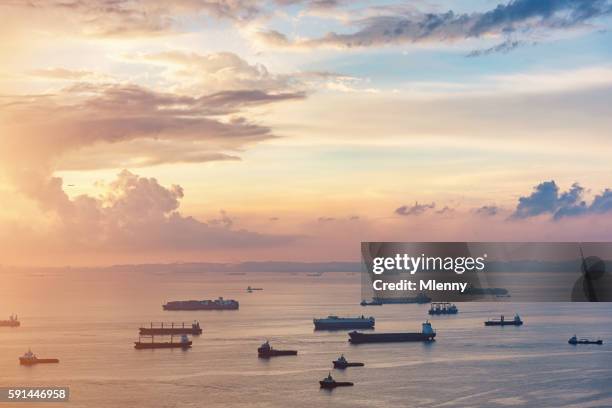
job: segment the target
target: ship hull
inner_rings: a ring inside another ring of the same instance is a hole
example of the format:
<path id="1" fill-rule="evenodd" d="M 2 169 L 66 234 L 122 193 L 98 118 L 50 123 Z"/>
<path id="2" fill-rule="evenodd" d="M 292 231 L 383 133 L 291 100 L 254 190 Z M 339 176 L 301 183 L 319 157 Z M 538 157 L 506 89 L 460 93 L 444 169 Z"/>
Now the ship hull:
<path id="1" fill-rule="evenodd" d="M 336 361 L 334 361 L 333 364 L 334 368 L 339 369 L 344 369 L 350 367 L 362 367 L 366 364 L 362 363 L 355 362 L 349 363 L 344 363 Z"/>
<path id="2" fill-rule="evenodd" d="M 294 356 L 298 354 L 298 352 L 294 350 L 270 350 L 272 351 L 264 352 L 258 352 L 258 357 L 261 358 L 268 358 L 280 356 Z"/>
<path id="3" fill-rule="evenodd" d="M 523 325 L 523 321 L 518 322 L 512 321 L 488 321 L 484 322 L 485 326 L 519 326 Z"/>
<path id="4" fill-rule="evenodd" d="M 337 381 L 331 382 L 333 383 L 323 381 L 319 381 L 320 385 L 321 388 L 330 389 L 337 388 L 335 387 L 349 386 L 353 386 L 354 384 L 355 383 L 349 382 L 335 382 Z"/>
<path id="5" fill-rule="evenodd" d="M 201 305 L 175 305 L 169 304 L 163 305 L 163 310 L 168 311 L 187 311 L 210 310 L 236 310 L 240 309 L 238 303 L 230 305 L 207 305 L 203 304 Z"/>
<path id="6" fill-rule="evenodd" d="M 140 335 L 198 335 L 202 334 L 202 328 L 197 329 L 191 328 L 185 327 L 187 328 L 140 328 Z"/>
<path id="7" fill-rule="evenodd" d="M 604 344 L 602 340 L 592 341 L 588 340 L 584 340 L 572 341 L 571 340 L 567 343 L 574 345 L 589 344 L 600 345 Z"/>
<path id="8" fill-rule="evenodd" d="M 20 358 L 19 360 L 21 365 L 25 365 L 29 366 L 39 364 L 50 364 L 59 363 L 59 359 L 30 359 Z"/>
<path id="9" fill-rule="evenodd" d="M 136 342 L 134 348 L 137 349 L 158 349 L 175 348 L 179 348 L 184 349 L 191 348 L 192 342 L 190 341 L 185 343 L 171 343 L 167 342 L 161 343 Z"/>
<path id="10" fill-rule="evenodd" d="M 0 327 L 18 327 L 20 326 L 20 322 L 10 321 L 0 321 Z"/>
<path id="11" fill-rule="evenodd" d="M 355 332 L 348 333 L 350 337 L 349 341 L 353 344 L 372 343 L 401 342 L 430 342 L 435 340 L 436 333 L 427 334 L 419 333 L 382 333 L 370 334 Z"/>
<path id="12" fill-rule="evenodd" d="M 431 309 L 428 313 L 433 316 L 442 315 L 453 315 L 458 313 L 458 310 L 450 311 L 431 311 Z"/>
<path id="13" fill-rule="evenodd" d="M 335 330 L 358 329 L 373 329 L 375 324 L 374 321 L 369 320 L 344 322 L 340 321 L 327 322 L 325 321 L 316 321 L 315 319 L 314 324 L 315 330 Z"/>

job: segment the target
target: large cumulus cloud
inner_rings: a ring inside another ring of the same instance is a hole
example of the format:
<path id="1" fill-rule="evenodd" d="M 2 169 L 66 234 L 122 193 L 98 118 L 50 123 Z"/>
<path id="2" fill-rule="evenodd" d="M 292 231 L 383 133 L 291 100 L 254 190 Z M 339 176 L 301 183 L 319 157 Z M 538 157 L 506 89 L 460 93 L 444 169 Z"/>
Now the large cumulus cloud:
<path id="1" fill-rule="evenodd" d="M 203 222 L 193 217 L 183 215 L 179 210 L 180 202 L 184 195 L 183 189 L 178 185 L 164 187 L 154 178 L 141 177 L 124 169 L 116 179 L 107 185 L 104 194 L 99 197 L 81 195 L 71 199 L 64 195 L 61 199 L 54 202 L 48 202 L 48 207 L 60 215 L 55 230 L 55 237 L 75 249 L 89 248 L 99 250 L 179 250 L 254 247 L 283 244 L 291 241 L 291 237 L 267 235 L 249 231 L 232 229 L 232 223 L 224 212 L 222 222 L 215 220 Z M 62 194 L 61 181 L 55 177 L 56 194 Z"/>
<path id="2" fill-rule="evenodd" d="M 591 214 L 604 214 L 612 211 L 612 190 L 606 189 L 600 193 L 595 195 L 590 204 L 586 202 L 583 197 L 585 190 L 580 184 L 574 183 L 567 191 L 561 191 L 559 187 L 554 180 L 543 182 L 534 187 L 530 195 L 520 197 L 516 208 L 512 216 L 513 219 L 521 219 L 544 215 L 551 215 L 554 220 Z"/>

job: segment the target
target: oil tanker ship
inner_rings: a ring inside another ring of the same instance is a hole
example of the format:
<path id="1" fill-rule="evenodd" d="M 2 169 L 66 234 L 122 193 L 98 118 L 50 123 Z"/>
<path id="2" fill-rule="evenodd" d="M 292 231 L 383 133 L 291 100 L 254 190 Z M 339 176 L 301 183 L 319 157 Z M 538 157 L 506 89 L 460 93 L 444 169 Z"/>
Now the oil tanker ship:
<path id="1" fill-rule="evenodd" d="M 435 340 L 436 333 L 433 329 L 430 323 L 427 321 L 422 324 L 422 332 L 416 332 L 378 333 L 362 333 L 355 331 L 349 333 L 349 340 L 352 344 L 371 343 L 394 342 L 430 342 Z"/>
<path id="2" fill-rule="evenodd" d="M 331 330 L 354 329 L 369 329 L 374 328 L 375 322 L 375 318 L 362 316 L 358 317 L 340 317 L 331 315 L 326 318 L 316 319 L 312 319 L 316 330 Z"/>
<path id="3" fill-rule="evenodd" d="M 175 301 L 168 302 L 163 305 L 163 309 L 169 311 L 182 311 L 205 310 L 235 310 L 239 309 L 239 302 L 231 299 L 227 300 L 220 297 L 215 300 L 197 300 Z"/>
<path id="4" fill-rule="evenodd" d="M 139 329 L 140 335 L 180 335 L 185 334 L 194 335 L 198 335 L 202 334 L 202 329 L 200 326 L 199 322 L 195 321 L 190 325 L 185 326 L 185 323 L 161 323 L 158 325 L 150 324 L 150 327 L 140 327 Z"/>

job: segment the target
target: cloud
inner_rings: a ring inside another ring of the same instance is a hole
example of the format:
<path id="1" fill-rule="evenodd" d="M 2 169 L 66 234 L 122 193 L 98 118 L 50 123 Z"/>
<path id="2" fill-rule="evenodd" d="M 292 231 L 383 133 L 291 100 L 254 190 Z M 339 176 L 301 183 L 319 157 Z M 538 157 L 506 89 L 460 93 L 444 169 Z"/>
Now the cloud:
<path id="1" fill-rule="evenodd" d="M 444 206 L 442 209 L 438 210 L 435 211 L 435 213 L 440 215 L 453 213 L 455 210 L 455 209 L 448 206 Z"/>
<path id="2" fill-rule="evenodd" d="M 319 38 L 300 38 L 292 40 L 277 31 L 270 30 L 261 32 L 259 37 L 270 45 L 308 48 L 326 46 L 346 48 L 378 46 L 382 45 L 427 42 L 449 42 L 488 36 L 507 36 L 511 34 L 526 34 L 533 31 L 542 30 L 546 31 L 570 29 L 582 25 L 595 19 L 612 13 L 612 4 L 607 0 L 552 0 L 548 1 L 534 0 L 513 0 L 488 11 L 457 14 L 450 10 L 442 13 L 431 13 L 417 12 L 400 7 L 395 8 L 389 7 L 386 13 L 351 21 L 351 25 L 359 29 L 351 33 L 341 34 L 332 31 Z M 508 49 L 507 45 L 501 47 L 502 51 Z"/>
<path id="3" fill-rule="evenodd" d="M 420 204 L 417 202 L 412 206 L 407 206 L 405 205 L 401 206 L 395 210 L 395 213 L 399 215 L 404 216 L 420 215 L 426 212 L 427 210 L 435 208 L 435 203 L 433 202 L 430 204 Z"/>
<path id="4" fill-rule="evenodd" d="M 231 228 L 234 223 L 233 219 L 228 216 L 225 210 L 221 210 L 220 213 L 220 217 L 215 219 L 211 219 L 206 222 L 210 225 L 217 225 L 222 226 L 225 228 Z"/>
<path id="5" fill-rule="evenodd" d="M 0 116 L 3 120 L 1 142 L 3 147 L 1 155 L 5 154 L 19 165 L 39 164 L 40 160 L 53 163 L 60 169 L 63 163 L 57 161 L 65 155 L 85 148 L 100 147 L 108 149 L 108 145 L 117 145 L 117 156 L 108 163 L 96 161 L 85 167 L 114 168 L 129 165 L 150 165 L 168 162 L 190 162 L 238 159 L 225 151 L 234 151 L 252 143 L 274 137 L 268 127 L 250 122 L 239 114 L 242 109 L 277 102 L 304 98 L 303 93 L 289 92 L 272 93 L 262 90 L 222 91 L 197 97 L 151 90 L 140 86 L 127 84 L 102 84 L 80 83 L 53 94 L 31 96 L 27 95 L 0 98 Z M 124 164 L 117 161 L 127 155 L 134 153 L 133 160 Z M 66 164 L 66 168 L 77 169 L 78 161 Z M 107 157 L 112 158 L 112 152 L 108 152 Z"/>
<path id="6" fill-rule="evenodd" d="M 515 40 L 508 39 L 500 43 L 491 47 L 483 49 L 473 50 L 465 56 L 470 57 L 475 57 L 484 56 L 496 53 L 507 53 L 524 44 L 524 42 Z"/>
<path id="7" fill-rule="evenodd" d="M 40 203 L 45 205 L 45 210 L 55 213 L 57 217 L 53 236 L 67 248 L 117 251 L 130 250 L 153 250 L 157 249 L 170 250 L 208 249 L 213 248 L 237 248 L 255 246 L 278 245 L 287 240 L 292 241 L 291 237 L 266 235 L 244 230 L 232 230 L 233 222 L 223 210 L 220 218 L 206 222 L 202 222 L 192 217 L 182 215 L 179 210 L 180 202 L 184 195 L 183 189 L 178 184 L 167 187 L 160 185 L 156 179 L 141 177 L 126 170 L 122 170 L 114 181 L 107 185 L 104 194 L 97 198 L 87 195 L 82 195 L 71 199 L 63 192 L 61 179 L 53 178 L 44 191 L 40 192 Z"/>
<path id="8" fill-rule="evenodd" d="M 559 187 L 553 180 L 543 182 L 534 187 L 533 192 L 528 196 L 519 197 L 519 202 L 515 211 L 510 218 L 515 219 L 521 219 L 533 217 L 546 214 L 552 215 L 552 219 L 556 221 L 566 218 L 592 214 L 603 214 L 612 211 L 612 190 L 606 189 L 601 193 L 596 195 L 589 205 L 583 198 L 585 190 L 579 183 L 573 183 L 569 190 L 560 193 Z"/>
<path id="9" fill-rule="evenodd" d="M 498 206 L 492 205 L 485 205 L 483 206 L 478 208 L 474 210 L 474 213 L 483 216 L 494 216 L 498 214 L 500 210 Z"/>
<path id="10" fill-rule="evenodd" d="M 109 77 L 89 70 L 75 69 L 70 69 L 59 67 L 55 67 L 53 68 L 47 68 L 31 70 L 26 73 L 30 76 L 47 79 L 77 81 L 82 81 L 86 80 L 90 81 L 95 80 L 110 79 Z"/>
<path id="11" fill-rule="evenodd" d="M 308 9 L 329 9 L 341 4 L 338 0 L 178 0 L 171 1 L 155 0 L 31 0 L 27 1 L 9 0 L 0 3 L 0 12 L 17 11 L 32 17 L 45 16 L 55 23 L 59 20 L 63 23 L 57 25 L 55 29 L 98 37 L 117 37 L 164 35 L 180 33 L 185 26 L 184 22 L 197 17 L 205 16 L 221 20 L 227 20 L 237 24 L 247 24 L 254 20 L 267 18 L 275 13 L 279 7 L 285 7 L 299 5 Z"/>
<path id="12" fill-rule="evenodd" d="M 336 218 L 332 217 L 320 217 L 316 220 L 319 222 L 323 223 L 332 222 L 336 220 Z"/>
<path id="13" fill-rule="evenodd" d="M 62 19 L 66 22 L 60 29 L 78 31 L 82 34 L 101 37 L 118 37 L 168 34 L 179 31 L 179 24 L 180 20 L 199 15 L 206 15 L 220 19 L 226 19 L 237 22 L 248 21 L 262 14 L 265 2 L 254 0 L 208 0 L 204 1 L 182 0 L 169 1 L 155 0 L 31 0 L 26 2 L 9 0 L 2 3 L 1 7 L 7 10 L 15 10 L 22 11 L 32 16 L 45 14 L 51 18 Z"/>
<path id="14" fill-rule="evenodd" d="M 593 213 L 606 213 L 612 211 L 612 190 L 607 188 L 600 194 L 595 196 L 588 210 Z"/>
<path id="15" fill-rule="evenodd" d="M 529 196 L 520 197 L 519 202 L 515 211 L 512 217 L 519 218 L 525 218 L 555 211 L 558 207 L 558 187 L 554 181 L 548 181 L 538 184 Z"/>
<path id="16" fill-rule="evenodd" d="M 150 53 L 124 57 L 130 61 L 141 62 L 160 65 L 166 68 L 171 81 L 175 84 L 181 84 L 180 89 L 182 93 L 191 90 L 205 89 L 209 92 L 234 90 L 252 90 L 285 91 L 294 85 L 291 75 L 277 75 L 270 73 L 263 64 L 251 64 L 234 53 L 228 52 L 212 53 L 208 54 L 190 53 L 179 51 L 166 51 L 168 52 Z"/>

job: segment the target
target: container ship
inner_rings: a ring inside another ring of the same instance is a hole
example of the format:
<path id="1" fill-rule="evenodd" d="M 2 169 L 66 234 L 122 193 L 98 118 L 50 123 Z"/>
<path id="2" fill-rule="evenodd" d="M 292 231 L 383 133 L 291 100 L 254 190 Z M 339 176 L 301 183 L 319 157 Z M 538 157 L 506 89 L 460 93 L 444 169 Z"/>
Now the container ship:
<path id="1" fill-rule="evenodd" d="M 19 327 L 20 325 L 20 321 L 19 321 L 17 316 L 15 315 L 11 315 L 8 320 L 0 320 L 0 327 Z"/>
<path id="2" fill-rule="evenodd" d="M 140 336 L 138 341 L 133 343 L 135 344 L 134 349 L 147 349 L 170 348 L 177 348 L 186 349 L 191 348 L 192 342 L 187 335 L 182 335 L 179 342 L 174 341 L 173 337 L 171 337 L 170 341 L 162 342 L 155 342 L 154 336 L 150 336 L 151 341 L 142 341 L 142 338 Z"/>
<path id="3" fill-rule="evenodd" d="M 267 358 L 279 356 L 290 356 L 297 355 L 298 352 L 295 350 L 279 350 L 275 349 L 270 345 L 268 341 L 264 342 L 258 349 L 258 357 L 263 358 Z"/>
<path id="4" fill-rule="evenodd" d="M 426 322 L 422 323 L 422 331 L 420 332 L 376 333 L 362 333 L 355 331 L 349 333 L 349 340 L 352 344 L 371 343 L 394 342 L 429 342 L 434 341 L 436 334 L 431 325 L 427 320 Z"/>
<path id="5" fill-rule="evenodd" d="M 239 302 L 231 299 L 227 300 L 220 297 L 215 300 L 198 300 L 176 301 L 169 302 L 163 305 L 163 309 L 169 311 L 182 311 L 205 310 L 235 310 L 239 309 Z"/>
<path id="6" fill-rule="evenodd" d="M 316 319 L 312 319 L 316 330 L 331 330 L 354 329 L 369 329 L 374 328 L 375 322 L 375 317 L 364 317 L 363 315 L 359 317 L 340 317 L 331 315 L 326 318 Z"/>
<path id="7" fill-rule="evenodd" d="M 499 320 L 495 319 L 492 319 L 484 322 L 485 326 L 505 326 L 509 325 L 520 326 L 524 323 L 523 322 L 518 314 L 515 314 L 514 318 L 511 320 L 506 320 L 503 314 L 500 318 Z"/>
<path id="8" fill-rule="evenodd" d="M 161 323 L 158 325 L 151 323 L 149 327 L 140 327 L 139 329 L 140 335 L 180 335 L 185 334 L 194 335 L 198 335 L 202 334 L 202 329 L 200 326 L 199 322 L 195 321 L 190 325 L 185 325 L 185 323 Z"/>
<path id="9" fill-rule="evenodd" d="M 20 364 L 23 365 L 48 364 L 51 363 L 59 363 L 59 359 L 51 358 L 39 358 L 29 349 L 23 356 L 19 357 Z"/>

